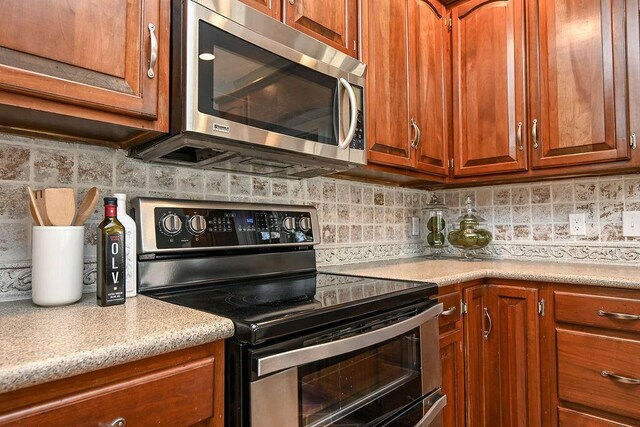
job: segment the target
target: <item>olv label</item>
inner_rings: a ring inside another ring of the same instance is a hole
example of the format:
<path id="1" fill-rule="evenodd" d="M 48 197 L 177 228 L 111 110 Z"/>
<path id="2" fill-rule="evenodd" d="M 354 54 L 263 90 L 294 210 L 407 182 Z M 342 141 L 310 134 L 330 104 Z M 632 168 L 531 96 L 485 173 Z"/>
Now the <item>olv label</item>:
<path id="1" fill-rule="evenodd" d="M 118 301 L 123 299 L 126 291 L 125 286 L 125 279 L 126 275 L 125 268 L 125 259 L 124 240 L 122 234 L 113 234 L 108 236 L 104 250 L 106 255 L 106 303 Z"/>

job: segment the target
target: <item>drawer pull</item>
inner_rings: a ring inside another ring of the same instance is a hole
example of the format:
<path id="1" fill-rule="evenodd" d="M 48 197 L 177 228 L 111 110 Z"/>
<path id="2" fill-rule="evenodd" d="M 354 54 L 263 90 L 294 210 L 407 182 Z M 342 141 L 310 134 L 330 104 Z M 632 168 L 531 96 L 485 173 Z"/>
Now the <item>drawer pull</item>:
<path id="1" fill-rule="evenodd" d="M 125 418 L 121 417 L 119 417 L 115 419 L 109 424 L 108 423 L 108 427 L 123 427 L 126 425 L 126 421 Z"/>
<path id="2" fill-rule="evenodd" d="M 451 315 L 457 311 L 457 307 L 455 306 L 453 306 L 445 310 L 441 313 L 441 316 L 447 316 Z"/>
<path id="3" fill-rule="evenodd" d="M 640 320 L 640 315 L 629 314 L 625 313 L 607 312 L 603 310 L 599 310 L 598 313 L 599 316 L 607 317 L 620 320 Z"/>
<path id="4" fill-rule="evenodd" d="M 487 330 L 483 332 L 484 339 L 487 341 L 492 330 L 492 321 L 488 308 L 485 307 L 484 310 L 484 314 L 488 322 L 488 328 Z"/>
<path id="5" fill-rule="evenodd" d="M 605 370 L 601 372 L 601 376 L 611 378 L 611 379 L 621 383 L 635 385 L 640 385 L 640 379 L 631 378 L 623 376 L 618 375 Z"/>

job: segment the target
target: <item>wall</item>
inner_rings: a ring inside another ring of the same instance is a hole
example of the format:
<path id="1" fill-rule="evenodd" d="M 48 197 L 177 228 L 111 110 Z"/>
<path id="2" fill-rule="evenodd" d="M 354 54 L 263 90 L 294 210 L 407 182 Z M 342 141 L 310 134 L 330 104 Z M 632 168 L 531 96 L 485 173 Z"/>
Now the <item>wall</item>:
<path id="1" fill-rule="evenodd" d="M 640 210 L 640 175 L 618 176 L 542 182 L 527 184 L 494 186 L 436 192 L 450 209 L 447 216 L 448 225 L 452 225 L 464 206 L 466 197 L 470 197 L 479 214 L 488 221 L 487 226 L 494 235 L 494 243 L 483 252 L 483 256 L 517 259 L 621 263 L 638 263 L 640 259 L 640 238 L 622 236 L 622 211 L 627 210 Z M 587 218 L 587 236 L 570 236 L 569 231 L 569 213 L 585 213 Z"/>
<path id="2" fill-rule="evenodd" d="M 426 202 L 427 192 L 361 184 L 324 178 L 317 178 L 300 181 L 264 178 L 151 164 L 127 158 L 124 151 L 90 146 L 0 134 L 0 252 L 0 301 L 30 297 L 30 242 L 31 222 L 28 206 L 27 186 L 37 189 L 49 187 L 70 187 L 76 189 L 76 196 L 79 201 L 90 187 L 98 186 L 101 196 L 123 191 L 130 198 L 139 196 L 302 204 L 312 204 L 317 207 L 322 228 L 322 244 L 318 246 L 317 255 L 319 265 L 421 255 L 426 250 L 423 240 L 409 237 L 408 218 L 420 214 L 422 204 Z M 101 220 L 103 209 L 100 205 L 85 227 L 85 282 L 87 290 L 94 290 L 96 227 Z"/>
<path id="3" fill-rule="evenodd" d="M 148 164 L 127 158 L 124 151 L 76 144 L 0 134 L 0 301 L 30 297 L 30 241 L 31 223 L 28 207 L 26 186 L 36 189 L 59 186 L 75 188 L 78 200 L 94 185 L 99 187 L 102 197 L 121 190 L 131 197 L 141 196 L 302 204 L 312 204 L 317 207 L 322 229 L 322 244 L 317 247 L 318 265 L 324 265 L 425 255 L 429 250 L 423 238 L 412 238 L 409 234 L 409 217 L 421 215 L 431 193 L 323 178 L 295 181 Z M 480 255 L 486 257 L 581 262 L 636 263 L 640 262 L 640 239 L 622 237 L 622 210 L 640 210 L 640 175 L 621 176 L 437 191 L 450 208 L 447 221 L 450 226 L 459 213 L 467 195 L 471 197 L 480 214 L 486 217 L 496 240 Z M 87 291 L 95 288 L 95 229 L 101 218 L 102 210 L 100 206 L 87 223 L 85 237 L 85 282 Z M 587 212 L 587 237 L 568 236 L 568 215 L 572 212 Z M 453 247 L 446 249 L 450 255 L 457 255 Z"/>

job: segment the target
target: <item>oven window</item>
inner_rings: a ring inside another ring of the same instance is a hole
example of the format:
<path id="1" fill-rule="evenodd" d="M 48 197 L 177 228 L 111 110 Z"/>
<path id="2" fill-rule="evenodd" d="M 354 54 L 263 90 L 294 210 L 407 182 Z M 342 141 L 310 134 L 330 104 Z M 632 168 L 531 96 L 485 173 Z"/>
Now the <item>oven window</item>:
<path id="1" fill-rule="evenodd" d="M 205 114 L 270 131 L 331 145 L 337 145 L 333 122 L 338 120 L 334 107 L 337 95 L 337 79 L 307 68 L 270 52 L 223 31 L 201 20 L 199 24 L 198 95 L 198 110 Z"/>
<path id="2" fill-rule="evenodd" d="M 300 426 L 358 426 L 380 419 L 420 398 L 422 394 L 419 329 L 416 329 L 377 346 L 342 356 L 324 360 L 300 367 L 298 373 L 300 397 Z"/>

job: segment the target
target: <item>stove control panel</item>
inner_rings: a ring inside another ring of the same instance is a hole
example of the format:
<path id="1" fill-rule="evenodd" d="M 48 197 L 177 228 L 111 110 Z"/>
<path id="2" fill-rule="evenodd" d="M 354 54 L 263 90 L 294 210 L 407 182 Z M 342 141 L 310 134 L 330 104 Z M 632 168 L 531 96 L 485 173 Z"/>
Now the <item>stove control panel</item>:
<path id="1" fill-rule="evenodd" d="M 319 230 L 315 208 L 310 206 L 264 205 L 237 203 L 186 201 L 173 201 L 162 199 L 138 198 L 133 201 L 133 211 L 139 231 L 139 253 L 164 251 L 216 249 L 231 249 L 243 247 L 284 246 L 304 246 L 319 243 Z"/>

